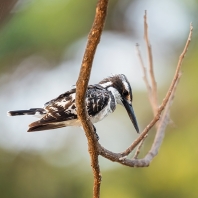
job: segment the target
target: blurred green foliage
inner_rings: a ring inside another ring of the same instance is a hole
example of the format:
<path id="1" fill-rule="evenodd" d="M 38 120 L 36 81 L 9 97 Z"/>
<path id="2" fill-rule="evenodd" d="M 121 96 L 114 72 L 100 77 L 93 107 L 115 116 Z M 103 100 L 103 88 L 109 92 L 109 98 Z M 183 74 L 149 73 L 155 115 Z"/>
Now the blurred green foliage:
<path id="1" fill-rule="evenodd" d="M 131 168 L 120 166 L 116 166 L 116 168 L 104 171 L 101 166 L 102 176 L 101 198 L 107 198 L 111 197 L 118 198 L 128 198 L 132 197 L 141 198 L 145 197 L 176 198 L 174 197 L 184 198 L 189 197 L 194 198 L 198 198 L 198 171 L 197 167 L 198 161 L 198 150 L 197 145 L 198 135 L 197 131 L 198 127 L 198 107 L 197 103 L 198 99 L 197 83 L 198 69 L 197 64 L 198 60 L 197 33 L 195 29 L 194 33 L 192 43 L 183 64 L 183 75 L 178 87 L 177 93 L 172 108 L 171 114 L 174 124 L 169 126 L 162 146 L 158 155 L 148 168 Z M 57 61 L 67 46 L 80 37 L 87 34 L 92 23 L 95 10 L 96 1 L 82 1 L 78 0 L 66 1 L 60 1 L 35 0 L 28 8 L 17 13 L 1 28 L 0 35 L 0 72 L 13 62 L 15 63 L 30 54 L 35 53 L 40 53 L 45 56 L 53 56 Z M 31 153 L 26 153 L 22 152 L 16 155 L 13 151 L 8 151 L 0 148 L 0 196 L 3 198 L 21 198 L 25 197 L 32 198 L 37 197 L 60 198 L 64 197 L 75 198 L 84 198 L 91 197 L 92 193 L 92 178 L 91 167 L 84 162 L 70 166 L 62 167 L 58 167 L 50 165 L 38 155 Z M 142 93 L 137 93 L 138 101 L 138 105 L 144 103 L 146 97 L 142 98 Z M 109 13 L 110 17 L 113 8 L 117 1 L 111 1 Z M 142 155 L 146 153 L 148 146 L 143 147 Z M 146 144 L 151 145 L 152 138 L 149 138 Z M 140 111 L 145 111 L 144 107 L 140 107 Z M 111 24 L 108 20 L 106 24 Z M 163 93 L 167 90 L 164 88 Z"/>
<path id="2" fill-rule="evenodd" d="M 0 191 L 1 197 L 49 197 L 84 197 L 89 197 L 91 194 L 91 183 L 90 176 L 79 170 L 78 164 L 71 167 L 59 168 L 51 166 L 41 159 L 42 158 L 34 154 L 26 153 L 22 153 L 16 157 L 14 153 L 5 152 L 4 150 L 0 150 L 0 155 L 1 159 L 0 168 L 1 166 L 0 173 L 1 177 L 0 182 Z M 86 183 L 85 181 L 83 178 L 86 178 Z M 89 188 L 90 192 L 87 192 Z M 90 184 L 88 187 L 88 183 Z"/>
<path id="3" fill-rule="evenodd" d="M 23 9 L 16 13 L 14 13 L 7 23 L 5 23 L 0 32 L 0 70 L 9 65 L 16 64 L 17 62 L 31 54 L 40 54 L 48 58 L 52 58 L 58 61 L 62 55 L 63 51 L 73 42 L 79 38 L 86 35 L 89 31 L 93 21 L 95 12 L 96 1 L 92 1 L 70 0 L 63 1 L 63 0 L 52 1 L 40 0 L 35 0 L 28 4 L 31 4 L 25 9 Z M 111 13 L 111 9 L 113 8 L 117 1 L 117 0 L 110 2 L 109 13 Z M 109 24 L 108 20 L 106 24 Z"/>

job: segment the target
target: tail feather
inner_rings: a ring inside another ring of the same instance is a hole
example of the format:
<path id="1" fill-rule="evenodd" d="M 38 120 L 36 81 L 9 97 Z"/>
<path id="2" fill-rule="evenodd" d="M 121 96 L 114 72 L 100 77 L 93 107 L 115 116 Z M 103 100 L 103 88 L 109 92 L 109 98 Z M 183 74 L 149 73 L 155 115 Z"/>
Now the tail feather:
<path id="1" fill-rule="evenodd" d="M 30 124 L 29 127 L 28 132 L 33 132 L 38 131 L 49 130 L 59 128 L 65 127 L 65 123 L 63 122 L 49 122 L 49 119 L 47 124 L 46 122 L 41 122 L 41 119 Z M 32 108 L 28 110 L 21 110 L 9 111 L 6 113 L 10 116 L 27 115 L 35 115 L 40 117 L 40 116 L 42 117 L 46 115 L 46 113 L 45 109 L 41 108 Z"/>
<path id="2" fill-rule="evenodd" d="M 25 115 L 33 115 L 40 114 L 41 115 L 46 114 L 46 111 L 42 108 L 32 108 L 28 110 L 21 110 L 9 111 L 7 112 L 8 116 L 12 116 Z"/>
<path id="3" fill-rule="evenodd" d="M 38 122 L 40 121 L 38 121 L 31 123 L 29 126 L 29 128 L 27 132 L 34 132 L 38 131 L 49 130 L 59 128 L 65 127 L 65 124 L 63 123 L 54 123 L 42 124 Z"/>

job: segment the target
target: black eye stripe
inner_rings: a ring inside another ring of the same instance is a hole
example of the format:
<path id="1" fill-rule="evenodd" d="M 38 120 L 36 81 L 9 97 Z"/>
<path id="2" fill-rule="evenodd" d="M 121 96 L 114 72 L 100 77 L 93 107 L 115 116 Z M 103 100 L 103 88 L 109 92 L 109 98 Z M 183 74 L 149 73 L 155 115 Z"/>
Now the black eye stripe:
<path id="1" fill-rule="evenodd" d="M 127 96 L 129 93 L 127 90 L 124 90 L 123 95 Z"/>

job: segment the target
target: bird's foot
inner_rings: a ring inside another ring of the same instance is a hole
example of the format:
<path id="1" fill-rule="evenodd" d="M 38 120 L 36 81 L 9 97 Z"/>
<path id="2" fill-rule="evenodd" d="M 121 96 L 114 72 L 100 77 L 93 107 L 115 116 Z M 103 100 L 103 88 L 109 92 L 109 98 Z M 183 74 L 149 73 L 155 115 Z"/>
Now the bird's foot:
<path id="1" fill-rule="evenodd" d="M 96 136 L 97 140 L 99 140 L 99 137 L 96 131 L 96 129 L 94 125 L 93 126 L 94 132 Z"/>

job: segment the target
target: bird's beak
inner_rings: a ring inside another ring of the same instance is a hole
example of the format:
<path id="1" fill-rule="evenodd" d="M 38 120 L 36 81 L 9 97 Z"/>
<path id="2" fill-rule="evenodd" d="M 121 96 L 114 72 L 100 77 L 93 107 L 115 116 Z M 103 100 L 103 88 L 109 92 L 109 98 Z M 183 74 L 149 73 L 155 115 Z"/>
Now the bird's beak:
<path id="1" fill-rule="evenodd" d="M 137 133 L 139 133 L 139 129 L 135 115 L 132 105 L 129 104 L 126 99 L 123 98 L 123 101 L 122 101 L 125 108 L 126 109 L 129 116 L 133 124 L 135 129 L 136 129 Z"/>

